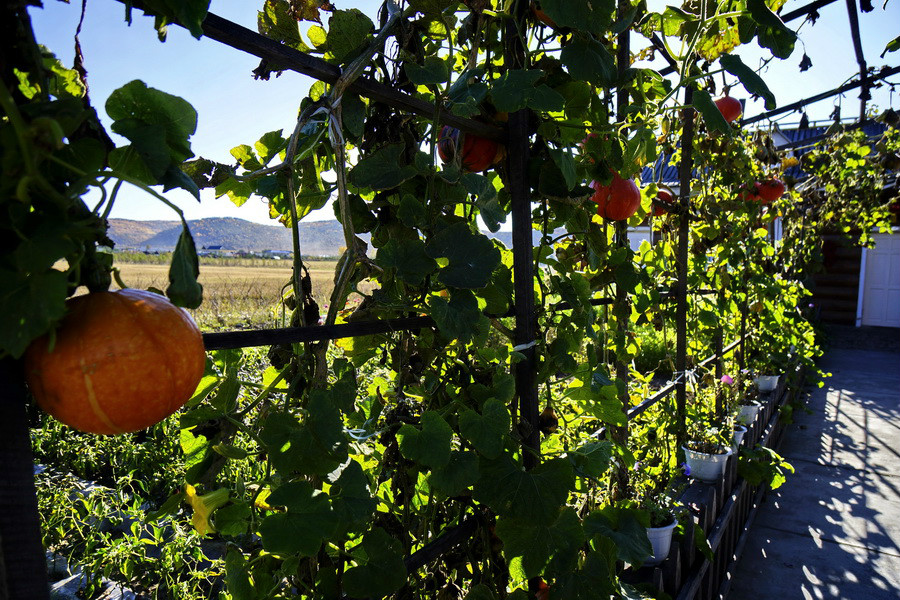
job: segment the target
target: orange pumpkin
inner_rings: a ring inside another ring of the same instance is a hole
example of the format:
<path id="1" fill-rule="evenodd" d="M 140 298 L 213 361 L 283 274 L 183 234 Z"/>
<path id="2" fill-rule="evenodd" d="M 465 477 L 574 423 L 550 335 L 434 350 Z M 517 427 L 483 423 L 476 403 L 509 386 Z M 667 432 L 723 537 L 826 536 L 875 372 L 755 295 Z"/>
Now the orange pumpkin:
<path id="1" fill-rule="evenodd" d="M 481 172 L 500 161 L 505 155 L 505 149 L 498 142 L 471 134 L 466 134 L 455 128 L 445 125 L 440 131 L 437 143 L 438 154 L 444 163 L 452 162 L 460 151 L 460 164 L 466 171 Z"/>
<path id="2" fill-rule="evenodd" d="M 68 311 L 53 339 L 45 335 L 32 343 L 24 355 L 26 379 L 39 406 L 60 421 L 81 431 L 100 434 L 112 434 L 132 432 L 147 428 L 175 412 L 191 397 L 204 371 L 206 357 L 201 333 L 188 313 L 157 294 L 141 290 L 125 289 L 114 292 L 99 292 L 72 298 L 67 301 Z"/>

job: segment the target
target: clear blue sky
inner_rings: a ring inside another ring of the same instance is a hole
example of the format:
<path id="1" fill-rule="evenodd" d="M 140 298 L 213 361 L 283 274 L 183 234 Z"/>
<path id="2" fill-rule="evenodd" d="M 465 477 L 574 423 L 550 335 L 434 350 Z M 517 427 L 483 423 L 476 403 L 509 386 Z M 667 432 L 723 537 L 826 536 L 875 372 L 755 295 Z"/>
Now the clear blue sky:
<path id="1" fill-rule="evenodd" d="M 151 20 L 135 9 L 133 25 L 129 28 L 124 21 L 124 6 L 115 2 L 89 2 L 81 39 L 92 100 L 105 120 L 104 104 L 110 92 L 134 79 L 142 79 L 150 86 L 186 98 L 199 112 L 198 130 L 191 142 L 195 154 L 223 162 L 234 162 L 228 151 L 236 145 L 255 141 L 263 133 L 277 129 L 292 130 L 298 105 L 313 81 L 290 71 L 268 81 L 255 81 L 250 73 L 259 60 L 209 39 L 196 40 L 180 27 L 170 27 L 167 42 L 159 43 Z M 806 25 L 799 33 L 803 42 L 786 61 L 775 60 L 762 74 L 781 106 L 838 86 L 858 72 L 849 31 L 845 2 L 837 2 L 820 10 L 821 17 L 815 26 Z M 51 48 L 65 64 L 72 65 L 74 35 L 80 13 L 80 2 L 64 3 L 45 0 L 45 8 L 31 10 L 37 40 Z M 900 65 L 900 51 L 878 58 L 888 41 L 900 34 L 900 0 L 890 0 L 886 8 L 877 0 L 875 12 L 860 15 L 864 53 L 870 66 Z M 184 210 L 188 220 L 214 216 L 233 216 L 261 223 L 271 223 L 266 204 L 253 198 L 240 209 L 225 198 L 215 199 L 210 190 L 203 191 L 201 204 L 185 192 L 175 190 L 166 195 Z M 142 220 L 176 218 L 173 212 L 155 199 L 135 190 L 123 191 L 111 216 Z M 250 28 L 256 29 L 256 14 L 263 0 L 212 0 L 211 11 Z M 843 103 L 843 117 L 858 116 L 859 104 L 856 90 L 843 97 L 820 102 L 808 109 L 810 119 L 826 119 L 837 101 Z M 338 8 L 359 8 L 374 19 L 379 3 L 374 0 L 335 0 Z M 873 106 L 900 108 L 899 96 L 884 88 L 873 92 Z M 757 66 L 763 54 L 753 43 L 738 51 L 748 65 Z M 805 49 L 813 63 L 813 69 L 800 74 L 798 65 Z M 746 115 L 763 112 L 762 101 L 749 101 Z M 320 219 L 334 218 L 329 207 L 307 218 Z M 806 0 L 789 0 L 784 11 L 806 4 Z M 739 85 L 731 93 L 738 98 L 747 96 Z M 783 122 L 797 122 L 798 112 L 785 117 Z M 651 9 L 664 4 L 650 0 Z M 795 29 L 800 21 L 789 24 Z"/>

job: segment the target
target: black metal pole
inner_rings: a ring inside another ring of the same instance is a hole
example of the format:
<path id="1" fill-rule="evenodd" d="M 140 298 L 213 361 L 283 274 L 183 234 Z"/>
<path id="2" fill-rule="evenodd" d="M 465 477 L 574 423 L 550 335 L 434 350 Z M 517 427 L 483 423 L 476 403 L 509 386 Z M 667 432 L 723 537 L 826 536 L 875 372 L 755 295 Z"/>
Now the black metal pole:
<path id="1" fill-rule="evenodd" d="M 620 331 L 616 333 L 616 338 L 629 323 L 631 310 L 628 293 L 622 286 L 617 284 L 614 303 L 612 309 L 616 320 L 616 324 Z M 625 385 L 620 390 L 619 399 L 624 414 L 630 409 L 630 393 L 628 387 L 630 376 L 629 366 L 621 357 L 621 344 L 617 342 L 615 369 L 616 379 L 623 381 Z M 617 38 L 617 71 L 621 86 L 631 62 L 629 29 L 625 29 Z M 629 483 L 629 472 L 626 465 L 619 463 L 614 474 L 614 484 L 612 488 L 612 500 L 620 500 L 626 497 Z M 616 100 L 616 118 L 620 123 L 626 119 L 629 96 L 628 92 L 621 87 L 617 91 Z M 614 443 L 623 448 L 627 447 L 629 437 L 628 422 L 624 426 L 610 426 L 610 437 Z M 617 248 L 628 248 L 628 225 L 624 220 L 615 223 L 615 244 Z M 629 0 L 619 0 L 617 10 L 617 18 L 621 19 L 631 7 Z"/>
<path id="2" fill-rule="evenodd" d="M 512 113 L 509 118 L 507 150 L 508 186 L 511 198 L 515 327 L 515 343 L 525 358 L 515 365 L 514 372 L 519 411 L 519 429 L 523 437 L 523 463 L 527 470 L 540 464 L 539 397 L 536 379 L 536 361 L 535 344 L 537 336 L 537 321 L 535 312 L 532 213 L 528 172 L 530 127 L 530 111 L 524 109 Z M 507 22 L 505 32 L 505 67 L 510 69 L 527 68 L 522 34 L 528 3 L 521 1 L 513 3 L 515 15 Z"/>
<path id="3" fill-rule="evenodd" d="M 37 507 L 34 473 L 26 411 L 24 379 L 19 364 L 9 359 L 0 360 L 0 597 L 4 600 L 45 600 L 49 598 L 49 589 Z"/>
<path id="4" fill-rule="evenodd" d="M 691 179 L 693 168 L 692 148 L 694 139 L 694 122 L 695 112 L 691 105 L 693 100 L 693 89 L 689 86 L 685 91 L 685 107 L 682 112 L 683 131 L 681 141 L 681 161 L 679 166 L 680 184 L 678 241 L 676 266 L 677 270 L 676 339 L 676 420 L 677 426 L 676 439 L 678 447 L 679 460 L 683 460 L 681 447 L 686 440 L 687 324 L 687 292 Z"/>

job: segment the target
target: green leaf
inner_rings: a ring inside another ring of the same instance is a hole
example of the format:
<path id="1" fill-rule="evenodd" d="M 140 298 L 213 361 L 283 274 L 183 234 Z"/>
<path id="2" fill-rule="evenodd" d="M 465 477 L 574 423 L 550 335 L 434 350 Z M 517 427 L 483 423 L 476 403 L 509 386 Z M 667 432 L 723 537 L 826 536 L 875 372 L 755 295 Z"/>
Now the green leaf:
<path id="1" fill-rule="evenodd" d="M 236 546 L 229 546 L 225 556 L 225 571 L 226 569 L 225 581 L 227 589 L 233 600 L 253 600 L 257 597 L 250 579 L 250 573 L 245 559 L 242 552 Z"/>
<path id="2" fill-rule="evenodd" d="M 298 554 L 302 556 L 316 556 L 324 540 L 332 536 L 338 525 L 338 519 L 331 507 L 327 494 L 315 489 L 306 481 L 287 482 L 279 487 L 266 499 L 271 506 L 285 506 L 288 512 L 269 515 L 260 523 L 259 530 L 264 548 L 268 551 L 277 554 Z"/>
<path id="3" fill-rule="evenodd" d="M 551 148 L 549 151 L 551 157 L 561 173 L 565 180 L 568 190 L 572 190 L 578 181 L 576 170 L 576 166 L 574 158 L 569 150 L 565 149 L 555 149 Z"/>
<path id="4" fill-rule="evenodd" d="M 560 59 L 572 77 L 577 80 L 587 81 L 603 87 L 609 86 L 615 82 L 616 76 L 615 60 L 606 48 L 596 40 L 588 36 L 576 35 L 573 40 L 566 45 L 561 52 Z"/>
<path id="5" fill-rule="evenodd" d="M 494 81 L 490 93 L 497 111 L 512 112 L 526 107 L 528 100 L 533 92 L 535 82 L 543 76 L 543 72 L 539 70 L 512 70 L 508 71 Z"/>
<path id="6" fill-rule="evenodd" d="M 397 211 L 397 215 L 403 224 L 410 228 L 424 228 L 427 224 L 427 211 L 423 202 L 411 194 L 404 194 L 401 199 L 400 204 Z"/>
<path id="7" fill-rule="evenodd" d="M 356 525 L 365 524 L 371 517 L 377 507 L 377 502 L 372 496 L 369 489 L 369 481 L 359 463 L 351 459 L 348 463 L 329 475 L 329 480 L 338 475 L 329 491 L 332 501 L 332 505 L 341 522 Z"/>
<path id="8" fill-rule="evenodd" d="M 900 35 L 887 43 L 883 52 L 880 56 L 882 58 L 889 52 L 894 52 L 900 49 Z"/>
<path id="9" fill-rule="evenodd" d="M 311 395 L 308 407 L 308 415 L 305 421 L 301 424 L 291 415 L 283 413 L 273 413 L 266 418 L 260 436 L 268 451 L 270 460 L 275 468 L 282 473 L 291 473 L 297 471 L 308 474 L 325 475 L 333 471 L 346 461 L 348 454 L 346 437 L 343 432 L 343 422 L 339 409 L 331 404 L 325 395 Z"/>
<path id="10" fill-rule="evenodd" d="M 609 467 L 612 455 L 612 443 L 608 441 L 601 441 L 584 444 L 567 455 L 574 467 L 577 474 L 594 478 L 598 478 L 602 477 Z"/>
<path id="11" fill-rule="evenodd" d="M 768 6 L 764 0 L 747 0 L 747 6 L 751 17 L 758 25 L 757 37 L 759 45 L 770 50 L 775 57 L 785 59 L 789 57 L 793 51 L 797 37 L 796 33 L 784 25 L 781 19 Z"/>
<path id="12" fill-rule="evenodd" d="M 480 583 L 471 588 L 463 600 L 497 600 L 496 596 L 491 589 L 486 584 Z"/>
<path id="13" fill-rule="evenodd" d="M 718 131 L 730 136 L 733 132 L 731 125 L 725 119 L 710 97 L 709 93 L 703 90 L 694 90 L 693 95 L 693 105 L 702 116 L 707 127 L 711 131 Z"/>
<path id="14" fill-rule="evenodd" d="M 498 520 L 495 530 L 496 534 L 503 542 L 503 552 L 508 561 L 519 560 L 524 577 L 529 578 L 543 574 L 552 560 L 560 571 L 570 571 L 577 558 L 579 550 L 584 544 L 585 538 L 581 523 L 574 509 L 566 506 L 562 511 L 556 521 L 549 525 L 531 521 L 502 518 Z"/>
<path id="15" fill-rule="evenodd" d="M 478 302 L 473 293 L 467 290 L 454 289 L 449 302 L 440 297 L 430 296 L 428 302 L 430 313 L 442 335 L 449 339 L 457 339 L 464 343 L 468 343 L 478 337 L 486 333 L 489 326 L 486 318 L 479 309 Z"/>
<path id="16" fill-rule="evenodd" d="M 363 48 L 366 44 L 369 36 L 374 30 L 374 26 L 371 20 L 359 9 L 335 10 L 329 21 L 329 26 L 326 43 L 330 55 L 339 63 L 344 63 L 354 58 Z"/>
<path id="17" fill-rule="evenodd" d="M 409 62 L 404 63 L 404 68 L 409 79 L 414 83 L 418 85 L 432 85 L 441 84 L 447 82 L 450 76 L 450 68 L 447 62 L 440 57 L 431 55 L 426 57 L 422 66 Z"/>
<path id="18" fill-rule="evenodd" d="M 427 276 L 437 269 L 437 262 L 426 254 L 425 243 L 420 239 L 405 239 L 391 238 L 385 245 L 378 249 L 376 257 L 376 263 L 386 269 L 395 269 L 398 278 L 412 285 L 421 285 Z"/>
<path id="19" fill-rule="evenodd" d="M 262 10 L 257 12 L 257 28 L 260 34 L 293 48 L 304 52 L 309 51 L 308 46 L 303 42 L 298 25 L 298 21 L 291 12 L 291 3 L 287 0 L 266 0 Z"/>
<path id="20" fill-rule="evenodd" d="M 616 552 L 614 542 L 601 537 L 601 541 L 593 541 L 596 550 L 588 552 L 581 569 L 572 573 L 564 573 L 557 577 L 550 589 L 550 600 L 605 600 L 616 597 L 615 593 L 618 579 L 616 573 Z"/>
<path id="21" fill-rule="evenodd" d="M 452 430 L 445 420 L 436 411 L 427 411 L 421 415 L 421 430 L 409 424 L 403 425 L 397 433 L 400 452 L 404 457 L 430 468 L 438 468 L 447 465 L 450 459 Z"/>
<path id="22" fill-rule="evenodd" d="M 351 92 L 345 92 L 342 97 L 341 104 L 341 114 L 342 124 L 351 135 L 357 137 L 362 137 L 364 131 L 366 116 L 366 105 L 359 95 Z"/>
<path id="23" fill-rule="evenodd" d="M 541 0 L 540 4 L 541 8 L 558 26 L 570 28 L 598 35 L 604 33 L 606 28 L 612 23 L 613 13 L 616 6 L 613 0 L 597 0 L 590 2 L 566 0 Z"/>
<path id="24" fill-rule="evenodd" d="M 224 536 L 234 537 L 246 534 L 250 522 L 251 508 L 247 503 L 237 502 L 221 508 L 217 509 L 214 516 L 214 522 L 217 531 Z"/>
<path id="25" fill-rule="evenodd" d="M 66 312 L 65 301 L 67 293 L 67 279 L 65 273 L 53 270 L 29 273 L 0 269 L 0 349 L 17 359 L 23 354 L 32 340 L 48 332 L 52 325 L 61 319 Z"/>
<path id="26" fill-rule="evenodd" d="M 111 129 L 132 141 L 131 147 L 137 156 L 129 159 L 132 163 L 138 157 L 143 161 L 156 182 L 166 171 L 170 165 L 178 165 L 193 156 L 188 139 L 196 132 L 197 114 L 195 109 L 183 99 L 149 87 L 141 80 L 135 80 L 111 93 L 106 103 L 106 110 L 113 122 Z"/>
<path id="27" fill-rule="evenodd" d="M 471 409 L 466 409 L 459 417 L 459 424 L 460 434 L 473 445 L 478 452 L 489 459 L 495 459 L 501 454 L 507 437 L 510 431 L 511 419 L 509 412 L 505 405 L 496 399 L 490 399 L 483 405 L 482 415 Z"/>
<path id="28" fill-rule="evenodd" d="M 585 531 L 589 537 L 600 535 L 610 539 L 616 544 L 619 559 L 634 565 L 639 565 L 652 554 L 652 548 L 647 537 L 645 526 L 641 524 L 640 520 L 634 510 L 612 506 L 608 506 L 598 511 L 594 511 L 585 518 L 584 525 Z"/>
<path id="29" fill-rule="evenodd" d="M 751 94 L 762 97 L 765 101 L 765 108 L 770 111 L 777 106 L 775 97 L 763 80 L 755 71 L 743 63 L 740 57 L 735 54 L 730 54 L 720 57 L 720 63 L 724 69 L 733 75 L 739 78 L 746 90 Z"/>
<path id="30" fill-rule="evenodd" d="M 202 302 L 202 295 L 203 289 L 197 280 L 199 276 L 199 262 L 195 245 L 186 221 L 183 221 L 183 228 L 172 256 L 172 260 L 169 271 L 169 285 L 166 291 L 168 298 L 177 306 L 189 308 L 198 308 Z"/>
<path id="31" fill-rule="evenodd" d="M 426 245 L 426 253 L 433 258 L 446 258 L 450 263 L 439 271 L 438 279 L 447 286 L 468 289 L 476 289 L 485 287 L 491 279 L 492 272 L 500 263 L 501 257 L 499 251 L 487 237 L 479 233 L 473 233 L 465 222 L 458 222 L 437 233 Z"/>
<path id="32" fill-rule="evenodd" d="M 415 166 L 407 164 L 402 166 L 401 158 L 405 150 L 405 146 L 401 144 L 390 144 L 363 158 L 350 172 L 349 177 L 350 182 L 359 188 L 367 188 L 375 191 L 391 189 L 416 175 Z"/>
<path id="33" fill-rule="evenodd" d="M 558 111 L 563 110 L 566 98 L 543 83 L 539 87 L 534 85 L 543 75 L 541 70 L 509 70 L 496 80 L 491 88 L 490 93 L 497 111 L 513 112 L 527 106 L 537 111 Z"/>
<path id="34" fill-rule="evenodd" d="M 402 558 L 402 549 L 398 540 L 393 540 L 382 528 L 374 528 L 365 535 L 359 548 L 362 552 L 353 551 L 355 555 L 362 554 L 358 562 L 364 563 L 346 570 L 343 581 L 345 594 L 357 598 L 382 598 L 401 588 L 407 582 L 407 571 Z"/>
<path id="35" fill-rule="evenodd" d="M 709 543 L 707 537 L 703 528 L 696 524 L 693 525 L 693 540 L 696 548 L 708 561 L 712 562 L 714 558 L 713 552 Z"/>
<path id="36" fill-rule="evenodd" d="M 436 491 L 445 496 L 450 497 L 461 495 L 466 489 L 474 484 L 478 478 L 478 458 L 474 452 L 466 451 L 453 451 L 450 456 L 450 460 L 445 466 L 433 469 L 429 477 L 429 484 Z"/>
<path id="37" fill-rule="evenodd" d="M 514 461 L 510 455 L 504 454 L 495 459 L 480 458 L 480 479 L 474 486 L 473 497 L 476 501 L 483 502 L 500 515 L 534 523 L 549 524 L 555 521 L 571 490 L 574 488 L 574 474 L 570 462 L 565 459 L 552 459 L 527 472 Z"/>
<path id="38" fill-rule="evenodd" d="M 495 232 L 499 230 L 501 224 L 506 221 L 507 213 L 499 203 L 497 191 L 491 178 L 475 173 L 467 173 L 459 179 L 468 192 L 476 197 L 475 203 L 486 225 L 491 232 Z"/>
<path id="39" fill-rule="evenodd" d="M 167 23 L 178 23 L 188 30 L 197 39 L 203 36 L 202 24 L 208 13 L 209 0 L 143 0 L 141 8 L 145 13 L 160 16 L 157 20 L 157 27 L 160 39 L 165 40 L 165 27 Z"/>

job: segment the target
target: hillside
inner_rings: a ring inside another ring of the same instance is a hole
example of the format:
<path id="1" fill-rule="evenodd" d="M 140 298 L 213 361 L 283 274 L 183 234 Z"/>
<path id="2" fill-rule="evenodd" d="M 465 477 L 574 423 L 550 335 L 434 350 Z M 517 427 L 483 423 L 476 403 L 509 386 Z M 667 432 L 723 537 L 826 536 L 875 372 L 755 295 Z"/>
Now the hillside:
<path id="1" fill-rule="evenodd" d="M 223 250 L 260 252 L 264 250 L 279 251 L 290 251 L 292 247 L 291 230 L 279 225 L 264 225 L 236 218 L 215 217 L 188 222 L 198 250 L 218 246 Z M 119 250 L 172 251 L 181 232 L 181 223 L 177 221 L 138 221 L 122 219 L 110 219 L 109 235 Z M 317 256 L 337 256 L 345 245 L 341 225 L 337 220 L 300 223 L 300 244 L 303 254 Z M 506 247 L 511 247 L 511 233 L 502 231 L 495 234 L 483 232 L 490 237 L 499 239 Z M 535 231 L 534 238 L 536 244 L 539 238 Z M 368 240 L 368 235 L 364 233 L 363 238 Z"/>
<path id="2" fill-rule="evenodd" d="M 198 250 L 205 247 L 218 246 L 225 250 L 262 251 L 290 251 L 292 247 L 291 230 L 279 225 L 265 225 L 234 218 L 216 218 L 188 221 Z M 121 219 L 110 219 L 109 237 L 116 243 L 117 249 L 126 249 L 167 251 L 174 249 L 181 231 L 181 224 L 177 221 L 136 221 Z M 300 223 L 300 243 L 304 253 L 312 255 L 335 256 L 344 245 L 341 227 L 337 220 Z"/>

